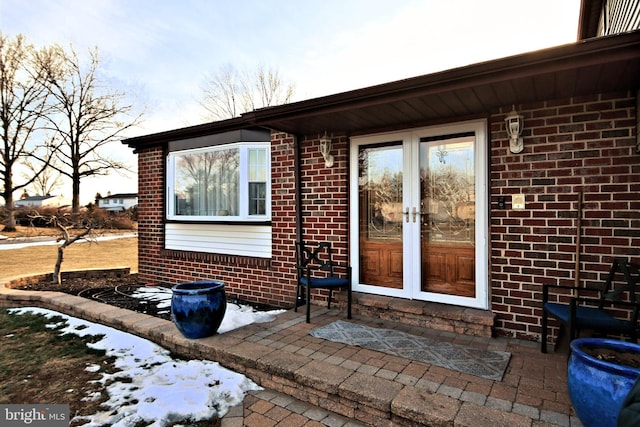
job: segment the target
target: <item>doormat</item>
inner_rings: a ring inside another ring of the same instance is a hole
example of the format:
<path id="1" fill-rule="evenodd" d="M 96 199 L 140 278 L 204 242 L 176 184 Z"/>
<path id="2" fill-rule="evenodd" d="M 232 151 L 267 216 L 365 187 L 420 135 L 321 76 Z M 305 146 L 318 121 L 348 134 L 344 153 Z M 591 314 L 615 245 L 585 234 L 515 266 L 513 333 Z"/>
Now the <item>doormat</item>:
<path id="1" fill-rule="evenodd" d="M 496 381 L 501 381 L 510 359 L 511 354 L 507 352 L 491 351 L 444 342 L 417 336 L 394 330 L 375 328 L 343 321 L 336 321 L 325 326 L 309 331 L 312 336 L 330 341 L 359 346 L 363 348 L 380 351 L 392 355 L 423 362 L 472 375 Z"/>

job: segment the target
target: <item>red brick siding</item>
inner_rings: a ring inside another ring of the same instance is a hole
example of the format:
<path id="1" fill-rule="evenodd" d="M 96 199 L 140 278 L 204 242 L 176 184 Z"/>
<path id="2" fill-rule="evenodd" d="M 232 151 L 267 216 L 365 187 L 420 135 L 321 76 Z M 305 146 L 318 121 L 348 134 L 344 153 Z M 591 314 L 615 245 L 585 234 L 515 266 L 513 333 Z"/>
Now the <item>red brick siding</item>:
<path id="1" fill-rule="evenodd" d="M 540 326 L 542 284 L 574 285 L 575 279 L 576 241 L 578 194 L 583 191 L 583 203 L 580 280 L 582 285 L 593 285 L 601 281 L 614 257 L 624 256 L 640 262 L 640 155 L 635 152 L 636 116 L 634 96 L 626 92 L 516 106 L 519 113 L 525 116 L 524 152 L 514 155 L 509 152 L 503 120 L 510 106 L 491 117 L 491 220 L 490 225 L 491 247 L 491 308 L 497 315 L 498 333 L 531 338 L 539 336 Z M 526 209 L 522 211 L 511 210 L 511 195 L 525 193 Z M 497 209 L 498 196 L 506 196 L 507 209 Z"/>
<path id="2" fill-rule="evenodd" d="M 140 150 L 138 154 L 138 252 L 139 276 L 142 281 L 149 283 L 164 282 L 161 269 L 165 262 L 160 255 L 164 240 L 163 232 L 164 202 L 164 163 L 163 150 L 158 148 Z"/>
<path id="3" fill-rule="evenodd" d="M 577 193 L 584 192 L 581 268 L 581 284 L 592 284 L 601 279 L 614 256 L 626 256 L 640 262 L 640 155 L 634 152 L 636 125 L 635 96 L 626 92 L 515 106 L 525 117 L 524 153 L 510 154 L 503 121 L 511 105 L 490 115 L 491 154 L 490 175 L 490 281 L 490 308 L 497 316 L 497 333 L 535 339 L 540 333 L 540 308 L 542 284 L 574 284 Z M 161 149 L 141 149 L 139 156 L 140 245 L 139 252 L 139 274 L 144 281 L 169 283 L 206 278 L 223 279 L 230 294 L 251 300 L 290 307 L 295 297 L 294 243 L 296 238 L 295 161 L 294 139 L 290 135 L 274 132 L 272 136 L 272 212 L 273 256 L 268 265 L 252 263 L 239 257 L 222 258 L 179 256 L 163 249 L 164 161 Z M 326 168 L 318 147 L 318 135 L 299 140 L 302 162 L 302 217 L 303 239 L 312 242 L 332 240 L 339 261 L 346 262 L 348 255 L 348 210 L 349 206 L 348 139 L 342 136 L 333 138 L 334 167 Z M 511 211 L 511 195 L 526 194 L 526 210 Z M 499 196 L 507 197 L 507 209 L 498 209 Z"/>
<path id="4" fill-rule="evenodd" d="M 348 222 L 349 201 L 348 196 L 348 172 L 349 168 L 348 141 L 347 137 L 338 137 L 332 138 L 332 148 L 331 153 L 334 157 L 333 167 L 326 167 L 324 159 L 319 151 L 319 136 L 313 136 L 309 139 L 303 139 L 300 144 L 301 156 L 302 188 L 302 239 L 311 245 L 315 243 L 327 241 L 332 243 L 333 260 L 342 268 L 335 271 L 339 274 L 345 274 L 344 266 L 348 265 Z M 327 300 L 327 291 L 314 291 L 315 299 L 321 298 L 323 302 Z"/>
<path id="5" fill-rule="evenodd" d="M 334 165 L 328 169 L 325 165 L 325 161 L 319 151 L 319 139 L 303 140 L 301 144 L 302 171 L 303 239 L 310 242 L 330 241 L 337 261 L 343 264 L 347 261 L 348 238 L 348 143 L 346 138 L 335 138 L 332 142 L 333 147 L 331 153 L 334 157 Z"/>
<path id="6" fill-rule="evenodd" d="M 175 283 L 205 279 L 221 280 L 225 282 L 227 292 L 230 296 L 262 303 L 285 306 L 291 306 L 295 298 L 295 269 L 293 269 L 295 232 L 295 184 L 293 163 L 294 155 L 293 138 L 285 134 L 273 133 L 272 138 L 272 206 L 273 256 L 271 260 L 254 260 L 241 257 L 218 256 L 213 254 L 192 254 L 164 249 L 164 159 L 162 150 L 158 148 L 139 150 L 139 275 L 141 280 L 150 283 Z"/>

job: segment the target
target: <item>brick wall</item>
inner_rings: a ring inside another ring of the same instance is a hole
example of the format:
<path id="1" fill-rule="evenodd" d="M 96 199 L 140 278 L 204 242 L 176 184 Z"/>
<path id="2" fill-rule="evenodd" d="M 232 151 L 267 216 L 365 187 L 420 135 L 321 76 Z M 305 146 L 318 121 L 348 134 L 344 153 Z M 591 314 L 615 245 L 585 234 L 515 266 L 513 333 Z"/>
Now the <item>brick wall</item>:
<path id="1" fill-rule="evenodd" d="M 348 171 L 349 167 L 348 148 L 348 139 L 344 137 L 332 137 L 332 149 L 330 154 L 334 156 L 334 162 L 332 167 L 326 167 L 325 162 L 319 150 L 319 137 L 308 138 L 300 141 L 302 186 L 302 240 L 311 246 L 320 242 L 331 242 L 333 260 L 339 267 L 335 269 L 336 273 L 342 275 L 346 274 L 345 268 L 348 264 L 348 207 Z M 324 305 L 328 296 L 328 292 L 324 290 L 314 290 L 311 298 Z M 347 299 L 344 291 L 334 291 L 334 298 L 338 298 L 338 306 Z"/>
<path id="2" fill-rule="evenodd" d="M 141 149 L 138 153 L 138 253 L 139 277 L 145 283 L 160 283 L 165 282 L 162 267 L 164 263 L 160 255 L 164 240 L 163 234 L 164 196 L 164 158 L 162 148 Z"/>
<path id="3" fill-rule="evenodd" d="M 332 245 L 334 260 L 343 265 L 347 263 L 348 237 L 348 143 L 346 138 L 333 138 L 331 153 L 334 157 L 334 165 L 328 169 L 325 165 L 325 161 L 319 151 L 319 139 L 303 140 L 301 144 L 302 172 L 303 240 L 311 243 L 315 242 L 330 241 Z"/>
<path id="4" fill-rule="evenodd" d="M 273 133 L 272 138 L 272 206 L 273 256 L 271 260 L 264 260 L 224 255 L 191 253 L 164 249 L 164 157 L 162 148 L 142 149 L 139 153 L 139 275 L 142 282 L 175 284 L 181 282 L 208 279 L 222 280 L 230 297 L 262 303 L 283 306 L 292 306 L 295 299 L 295 270 L 293 266 L 295 254 L 293 243 L 295 239 L 295 193 L 293 140 L 289 135 Z"/>
<path id="5" fill-rule="evenodd" d="M 519 113 L 525 116 L 524 152 L 514 155 L 509 152 L 503 120 L 510 106 L 491 117 L 491 219 L 490 224 L 491 246 L 491 308 L 497 315 L 498 333 L 537 339 L 540 333 L 542 284 L 574 285 L 575 277 L 577 217 L 579 192 L 583 192 L 582 230 L 580 264 L 580 285 L 593 285 L 601 282 L 615 256 L 624 256 L 640 262 L 640 154 L 635 153 L 636 112 L 634 95 L 625 92 L 588 97 L 551 101 L 538 104 L 516 106 Z M 525 193 L 526 209 L 521 211 L 511 210 L 511 195 Z M 498 209 L 498 196 L 505 196 L 507 203 L 506 209 Z"/>
<path id="6" fill-rule="evenodd" d="M 490 115 L 491 152 L 490 179 L 491 309 L 497 316 L 497 330 L 500 334 L 537 339 L 540 332 L 542 284 L 574 284 L 576 220 L 578 193 L 583 191 L 581 285 L 589 285 L 601 280 L 614 256 L 627 256 L 640 263 L 640 154 L 634 153 L 636 125 L 635 97 L 627 92 L 515 106 L 525 117 L 525 150 L 517 155 L 509 153 L 503 121 L 511 106 Z M 223 280 L 232 296 L 265 303 L 291 307 L 295 298 L 295 258 L 296 220 L 294 140 L 290 135 L 274 132 L 272 136 L 272 212 L 273 256 L 269 263 L 262 264 L 238 257 L 194 256 L 163 250 L 164 158 L 161 148 L 141 149 L 139 155 L 139 268 L 142 281 L 171 283 L 208 278 Z M 326 168 L 318 147 L 318 135 L 300 140 L 302 179 L 302 217 L 303 239 L 310 242 L 332 240 L 338 262 L 346 262 L 348 255 L 348 139 L 342 135 L 333 138 L 334 167 Z M 526 210 L 511 210 L 511 195 L 519 193 L 526 195 Z M 506 197 L 507 209 L 497 207 L 500 195 Z M 319 291 L 314 298 L 321 299 L 325 294 Z"/>

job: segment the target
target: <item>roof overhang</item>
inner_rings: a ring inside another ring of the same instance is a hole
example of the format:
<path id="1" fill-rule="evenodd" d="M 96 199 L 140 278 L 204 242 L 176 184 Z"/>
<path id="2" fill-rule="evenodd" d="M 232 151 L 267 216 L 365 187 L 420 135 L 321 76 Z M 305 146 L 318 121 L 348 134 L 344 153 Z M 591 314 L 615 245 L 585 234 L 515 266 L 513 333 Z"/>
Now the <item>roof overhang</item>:
<path id="1" fill-rule="evenodd" d="M 249 112 L 238 118 L 128 139 L 122 142 L 135 148 L 162 143 L 173 140 L 244 128 L 267 128 L 298 135 L 313 135 L 326 131 L 351 135 L 450 120 L 488 114 L 502 107 L 601 93 L 638 90 L 640 77 L 640 30 L 629 33 L 585 40 L 575 43 L 485 62 L 381 85 Z"/>

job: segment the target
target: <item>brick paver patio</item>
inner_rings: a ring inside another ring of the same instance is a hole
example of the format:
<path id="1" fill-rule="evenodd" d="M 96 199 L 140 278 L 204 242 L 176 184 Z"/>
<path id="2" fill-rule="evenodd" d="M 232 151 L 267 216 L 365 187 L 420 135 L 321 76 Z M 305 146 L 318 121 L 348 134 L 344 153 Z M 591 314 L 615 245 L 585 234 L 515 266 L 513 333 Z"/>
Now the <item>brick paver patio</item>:
<path id="1" fill-rule="evenodd" d="M 212 360 L 249 377 L 265 389 L 247 396 L 242 405 L 231 409 L 222 421 L 223 427 L 246 426 L 301 426 L 416 425 L 492 427 L 499 426 L 581 426 L 569 401 L 566 383 L 566 354 L 540 353 L 538 343 L 506 338 L 482 338 L 417 328 L 406 325 L 355 316 L 352 321 L 375 327 L 382 327 L 483 349 L 507 351 L 513 355 L 502 381 L 493 381 L 428 364 L 361 348 L 314 338 L 308 334 L 311 329 L 345 317 L 343 313 L 314 307 L 311 324 L 304 323 L 304 314 L 287 311 L 273 322 L 250 325 L 224 334 L 197 340 L 185 339 L 171 322 L 62 293 L 10 290 L 0 283 L 0 307 L 39 306 L 118 328 L 149 339 L 181 355 Z"/>

